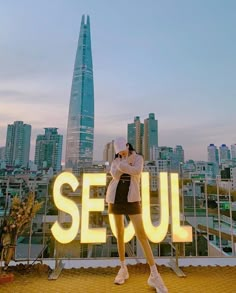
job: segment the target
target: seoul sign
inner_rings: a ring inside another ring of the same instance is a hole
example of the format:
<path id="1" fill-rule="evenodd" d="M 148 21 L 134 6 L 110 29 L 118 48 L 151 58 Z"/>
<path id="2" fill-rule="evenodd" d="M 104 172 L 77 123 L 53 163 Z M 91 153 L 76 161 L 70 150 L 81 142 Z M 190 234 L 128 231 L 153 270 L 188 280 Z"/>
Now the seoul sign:
<path id="1" fill-rule="evenodd" d="M 81 243 L 105 243 L 107 238 L 107 233 L 106 228 L 89 228 L 89 216 L 90 212 L 102 212 L 105 208 L 105 200 L 100 198 L 90 198 L 90 186 L 106 186 L 106 173 L 87 173 L 83 174 L 82 185 L 82 201 L 81 216 L 77 204 L 71 199 L 62 194 L 62 188 L 64 184 L 68 184 L 72 189 L 74 193 L 79 185 L 78 179 L 71 172 L 64 172 L 56 177 L 53 189 L 53 197 L 56 207 L 61 211 L 70 215 L 72 219 L 70 228 L 64 228 L 57 220 L 51 228 L 52 234 L 57 241 L 64 244 L 72 242 L 78 234 L 80 227 L 80 239 Z M 171 226 L 171 234 L 172 242 L 192 242 L 192 227 L 188 225 L 181 225 L 179 198 L 179 185 L 177 173 L 170 173 L 170 190 L 168 183 L 168 172 L 160 172 L 160 188 L 159 192 L 160 202 L 160 216 L 158 225 L 153 225 L 151 218 L 150 205 L 149 172 L 143 172 L 141 176 L 142 211 L 142 215 L 144 227 L 147 236 L 150 241 L 155 243 L 159 243 L 164 240 L 168 231 L 169 223 Z M 134 228 L 131 221 L 125 228 L 124 237 L 124 242 L 129 242 L 135 234 Z M 109 213 L 109 220 L 112 232 L 116 236 L 116 232 L 113 215 Z"/>

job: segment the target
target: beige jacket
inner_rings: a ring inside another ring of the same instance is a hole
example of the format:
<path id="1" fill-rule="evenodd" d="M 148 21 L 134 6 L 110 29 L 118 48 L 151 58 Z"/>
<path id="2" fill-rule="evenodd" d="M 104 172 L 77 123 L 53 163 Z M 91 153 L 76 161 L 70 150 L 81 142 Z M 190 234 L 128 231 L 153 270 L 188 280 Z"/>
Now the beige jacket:
<path id="1" fill-rule="evenodd" d="M 139 155 L 134 152 L 131 156 L 132 156 L 132 162 L 129 162 L 125 159 L 116 158 L 112 163 L 110 172 L 113 178 L 108 187 L 106 195 L 106 202 L 110 203 L 114 203 L 115 199 L 116 190 L 120 177 L 123 173 L 130 174 L 131 176 L 131 180 L 128 195 L 128 202 L 132 202 L 141 201 L 140 190 L 140 183 L 141 173 L 143 169 L 143 156 Z"/>

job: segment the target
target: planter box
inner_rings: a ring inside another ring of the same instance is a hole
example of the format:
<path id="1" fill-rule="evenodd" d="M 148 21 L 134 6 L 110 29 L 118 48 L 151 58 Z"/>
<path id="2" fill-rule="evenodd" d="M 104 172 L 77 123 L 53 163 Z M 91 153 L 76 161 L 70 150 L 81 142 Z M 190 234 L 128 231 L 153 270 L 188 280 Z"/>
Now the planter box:
<path id="1" fill-rule="evenodd" d="M 14 275 L 11 273 L 7 274 L 3 273 L 4 274 L 0 274 L 0 284 L 6 283 L 14 281 Z"/>

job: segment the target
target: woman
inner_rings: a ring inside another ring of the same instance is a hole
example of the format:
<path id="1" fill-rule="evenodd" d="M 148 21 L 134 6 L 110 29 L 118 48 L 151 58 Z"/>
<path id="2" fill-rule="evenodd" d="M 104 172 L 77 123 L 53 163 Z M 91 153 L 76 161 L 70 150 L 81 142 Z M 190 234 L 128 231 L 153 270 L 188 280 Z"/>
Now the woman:
<path id="1" fill-rule="evenodd" d="M 116 156 L 112 163 L 110 172 L 113 178 L 108 187 L 106 196 L 106 200 L 109 205 L 109 213 L 114 214 L 115 223 L 117 234 L 117 243 L 119 256 L 121 267 L 114 281 L 115 284 L 123 284 L 129 277 L 127 266 L 125 264 L 125 254 L 124 231 L 124 215 L 128 215 L 133 224 L 135 231 L 135 233 L 140 242 L 150 268 L 150 275 L 148 279 L 148 284 L 152 287 L 156 289 L 156 292 L 168 292 L 168 291 L 160 275 L 157 270 L 151 248 L 143 226 L 141 211 L 141 203 L 140 188 L 139 188 L 141 173 L 143 169 L 143 160 L 142 156 L 136 153 L 131 144 L 127 143 L 124 138 L 120 137 L 114 141 L 114 145 Z"/>

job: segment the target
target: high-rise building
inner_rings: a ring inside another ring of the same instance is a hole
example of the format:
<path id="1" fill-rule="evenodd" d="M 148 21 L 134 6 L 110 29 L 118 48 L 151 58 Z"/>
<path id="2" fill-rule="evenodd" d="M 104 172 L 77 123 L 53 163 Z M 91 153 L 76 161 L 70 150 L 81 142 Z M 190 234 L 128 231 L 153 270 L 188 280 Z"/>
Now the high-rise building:
<path id="1" fill-rule="evenodd" d="M 153 147 L 157 147 L 158 145 L 158 122 L 155 118 L 155 114 L 153 113 L 149 113 L 149 117 L 148 118 L 144 120 L 144 127 L 143 146 L 143 154 L 145 162 L 150 160 L 150 153 Z"/>
<path id="2" fill-rule="evenodd" d="M 154 146 L 150 148 L 150 156 L 149 161 L 155 161 L 159 159 L 159 148 L 158 146 Z"/>
<path id="3" fill-rule="evenodd" d="M 184 150 L 182 146 L 180 145 L 176 145 L 176 147 L 174 149 L 174 155 L 176 160 L 180 163 L 184 163 Z"/>
<path id="4" fill-rule="evenodd" d="M 134 117 L 134 122 L 129 124 L 128 125 L 127 130 L 128 136 L 127 138 L 128 142 L 132 144 L 137 153 L 142 154 L 142 145 L 144 130 L 144 124 L 140 122 L 140 118 L 141 117 L 138 116 Z"/>
<path id="5" fill-rule="evenodd" d="M 215 162 L 214 162 L 196 161 L 195 161 L 195 179 L 199 178 L 200 179 L 201 177 L 209 180 L 217 177 L 215 176 L 218 175 L 218 169 Z M 194 175 L 192 172 L 193 176 L 194 176 Z"/>
<path id="6" fill-rule="evenodd" d="M 232 144 L 231 147 L 231 158 L 232 160 L 236 160 L 236 144 Z"/>
<path id="7" fill-rule="evenodd" d="M 158 158 L 155 162 L 155 163 L 157 167 L 158 172 L 163 172 L 163 171 L 167 172 L 172 171 L 173 159 L 174 154 L 173 152 L 173 148 L 171 147 L 163 146 L 159 146 L 158 149 Z"/>
<path id="8" fill-rule="evenodd" d="M 171 167 L 172 171 L 180 172 L 182 172 L 182 165 L 180 165 L 184 163 L 184 150 L 182 146 L 180 145 L 176 145 L 176 147 L 174 149 L 173 154 L 173 158 L 171 162 Z M 181 174 L 183 173 L 179 173 Z"/>
<path id="9" fill-rule="evenodd" d="M 224 163 L 228 160 L 230 160 L 230 151 L 227 145 L 226 147 L 226 144 L 223 144 L 219 147 L 220 157 L 220 164 Z"/>
<path id="10" fill-rule="evenodd" d="M 5 159 L 5 145 L 4 147 L 0 147 L 0 161 L 6 160 Z"/>
<path id="11" fill-rule="evenodd" d="M 103 161 L 105 162 L 109 162 L 110 165 L 113 160 L 114 160 L 115 154 L 114 146 L 114 142 L 112 139 L 112 141 L 106 144 L 103 152 Z"/>
<path id="12" fill-rule="evenodd" d="M 38 167 L 40 169 L 44 169 L 44 168 L 48 169 L 52 167 L 54 171 L 60 171 L 61 169 L 62 146 L 63 136 L 58 134 L 57 128 L 45 128 L 45 134 L 41 135 L 38 135 L 36 140 L 35 157 L 35 163 Z"/>
<path id="13" fill-rule="evenodd" d="M 7 128 L 7 133 L 5 150 L 5 154 L 6 164 L 13 166 L 18 166 L 27 167 L 29 160 L 30 147 L 31 129 L 31 125 L 25 124 L 21 121 L 15 121 L 14 124 L 9 124 Z"/>
<path id="14" fill-rule="evenodd" d="M 163 160 L 172 160 L 173 158 L 174 152 L 172 147 L 163 146 L 159 146 L 161 147 L 158 147 L 159 152 L 158 159 Z"/>
<path id="15" fill-rule="evenodd" d="M 71 91 L 69 110 L 67 130 L 66 149 L 65 163 L 67 168 L 71 168 L 74 170 L 78 170 L 81 168 L 92 165 L 93 157 L 94 133 L 94 94 L 93 71 L 90 29 L 90 20 L 88 15 L 85 24 L 85 17 L 83 14 L 81 23 L 80 32 L 77 51 L 75 60 Z"/>
<path id="16" fill-rule="evenodd" d="M 210 144 L 207 149 L 208 151 L 208 162 L 212 162 L 217 164 L 218 166 L 219 162 L 219 153 L 218 149 L 214 144 Z"/>

